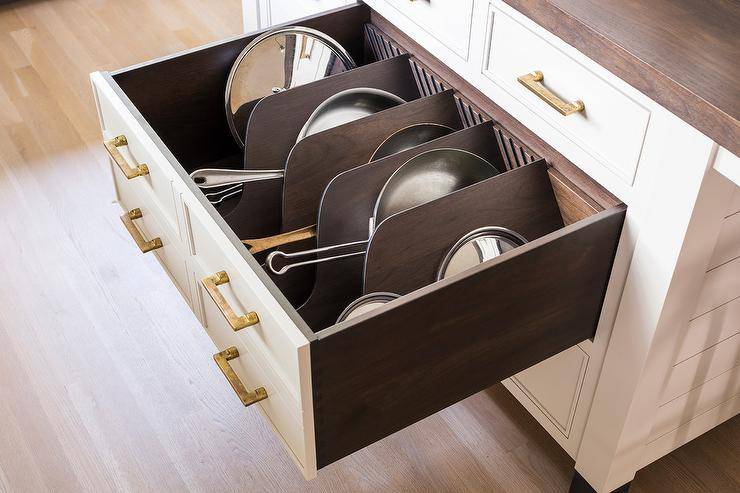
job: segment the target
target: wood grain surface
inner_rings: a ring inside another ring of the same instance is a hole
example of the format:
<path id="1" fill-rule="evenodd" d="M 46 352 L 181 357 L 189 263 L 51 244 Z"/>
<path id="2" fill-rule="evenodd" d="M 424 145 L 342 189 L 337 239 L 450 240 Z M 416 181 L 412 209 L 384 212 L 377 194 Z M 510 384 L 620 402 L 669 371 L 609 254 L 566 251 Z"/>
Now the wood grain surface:
<path id="1" fill-rule="evenodd" d="M 595 330 L 621 229 L 626 207 L 616 206 L 535 240 L 451 278 L 427 286 L 363 315 L 319 332 L 317 340 L 311 342 L 312 378 L 318 466 L 323 467 L 530 366 L 593 336 Z"/>
<path id="2" fill-rule="evenodd" d="M 740 87 L 737 82 L 740 78 L 740 7 L 736 0 L 652 0 L 648 2 L 637 0 L 503 0 L 666 108 L 735 154 L 740 156 Z"/>
<path id="3" fill-rule="evenodd" d="M 475 184 L 436 200 L 394 215 L 382 222 L 374 233 L 365 259 L 364 293 L 383 291 L 403 295 L 436 281 L 436 273 L 446 254 L 459 238 L 475 229 L 487 226 L 499 226 L 515 231 L 531 241 L 557 230 L 563 226 L 561 215 L 550 181 L 545 161 L 541 160 Z"/>
<path id="4" fill-rule="evenodd" d="M 463 126 L 451 89 L 438 94 L 406 103 L 349 123 L 307 137 L 295 145 L 288 158 L 283 183 L 282 206 L 282 231 L 288 231 L 316 223 L 320 201 L 327 185 L 336 175 L 347 170 L 367 163 L 378 146 L 395 131 L 416 123 L 435 123 L 444 125 L 459 131 Z"/>
<path id="5" fill-rule="evenodd" d="M 485 123 L 452 134 L 403 152 L 348 171 L 339 175 L 329 184 L 323 197 L 318 223 L 318 246 L 326 246 L 368 239 L 368 220 L 371 216 L 380 191 L 392 173 L 412 157 L 427 150 L 443 147 L 452 147 L 467 150 L 480 156 L 503 170 L 503 161 L 493 136 L 494 132 L 492 123 Z M 306 322 L 316 331 L 332 325 L 342 310 L 352 301 L 362 295 L 364 257 L 356 256 L 316 265 L 316 280 L 311 295 L 305 305 L 299 308 L 299 312 Z M 325 252 L 320 257 L 330 256 L 339 252 Z M 357 251 L 356 247 L 347 251 Z"/>
<path id="6" fill-rule="evenodd" d="M 327 98 L 343 90 L 360 87 L 369 87 L 384 90 L 396 95 L 406 101 L 418 99 L 420 95 L 406 55 L 365 65 L 352 70 L 266 97 L 257 104 L 250 118 L 245 139 L 245 169 L 284 169 L 292 149 L 302 128 L 314 110 Z M 259 189 L 251 183 L 244 184 L 241 199 L 235 208 L 226 218 L 230 225 L 238 222 L 239 235 L 248 238 L 265 236 L 279 233 L 281 225 L 282 180 L 273 180 L 268 183 L 256 183 Z"/>
<path id="7" fill-rule="evenodd" d="M 314 482 L 305 483 L 259 411 L 242 407 L 210 358 L 216 349 L 154 258 L 140 253 L 117 218 L 121 210 L 111 202 L 113 190 L 88 76 L 92 70 L 116 69 L 241 33 L 240 5 L 238 0 L 162 0 L 155 2 L 120 0 L 80 0 L 76 1 L 19 1 L 0 7 L 0 246 L 2 250 L 0 303 L 0 492 L 35 492 L 189 491 L 312 492 L 481 492 L 566 491 L 574 462 L 501 385 L 493 386 L 323 470 Z M 639 472 L 632 488 L 636 492 L 736 492 L 740 420 L 735 418 Z"/>

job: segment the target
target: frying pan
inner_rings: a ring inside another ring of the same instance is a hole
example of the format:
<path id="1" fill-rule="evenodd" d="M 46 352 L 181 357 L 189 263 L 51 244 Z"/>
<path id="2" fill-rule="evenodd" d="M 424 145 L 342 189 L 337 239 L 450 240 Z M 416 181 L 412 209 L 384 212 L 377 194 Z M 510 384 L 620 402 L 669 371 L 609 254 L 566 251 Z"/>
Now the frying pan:
<path id="1" fill-rule="evenodd" d="M 397 169 L 389 178 L 381 190 L 376 201 L 373 214 L 368 221 L 368 239 L 323 247 L 292 253 L 274 251 L 267 256 L 266 265 L 273 274 L 282 275 L 292 268 L 366 254 L 367 246 L 361 251 L 307 260 L 286 265 L 279 269 L 274 268 L 273 262 L 279 256 L 287 260 L 350 247 L 369 244 L 374 231 L 382 221 L 397 213 L 431 201 L 498 174 L 498 169 L 481 157 L 464 150 L 448 148 L 441 148 L 428 151 L 413 157 Z"/>
<path id="2" fill-rule="evenodd" d="M 368 87 L 346 89 L 337 93 L 324 100 L 313 112 L 307 120 L 297 138 L 296 143 L 304 138 L 317 133 L 364 117 L 404 103 L 403 99 L 387 91 Z M 255 170 L 233 169 L 204 168 L 194 171 L 190 175 L 194 182 L 202 189 L 233 185 L 256 181 L 279 179 L 284 177 L 284 169 L 274 170 Z"/>
<path id="3" fill-rule="evenodd" d="M 453 132 L 453 129 L 445 125 L 434 123 L 418 123 L 401 128 L 390 135 L 378 146 L 367 162 L 372 162 L 380 159 L 412 148 Z M 263 238 L 242 240 L 249 248 L 250 252 L 254 254 L 269 249 L 307 239 L 316 236 L 316 224 L 302 228 Z"/>

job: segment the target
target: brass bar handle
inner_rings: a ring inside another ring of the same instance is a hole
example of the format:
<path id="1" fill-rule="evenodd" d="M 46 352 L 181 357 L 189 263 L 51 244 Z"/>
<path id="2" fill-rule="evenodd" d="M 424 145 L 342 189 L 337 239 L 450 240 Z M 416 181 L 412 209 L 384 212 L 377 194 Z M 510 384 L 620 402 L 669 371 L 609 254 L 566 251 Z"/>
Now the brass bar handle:
<path id="1" fill-rule="evenodd" d="M 140 164 L 134 168 L 128 164 L 118 149 L 119 147 L 128 145 L 127 138 L 123 134 L 103 142 L 105 148 L 110 156 L 118 166 L 128 180 L 129 179 L 149 174 L 149 170 L 147 164 Z"/>
<path id="2" fill-rule="evenodd" d="M 585 108 L 584 102 L 580 100 L 570 103 L 562 100 L 543 85 L 544 76 L 541 71 L 534 71 L 534 72 L 520 76 L 517 79 L 522 85 L 564 116 L 583 111 Z"/>
<path id="3" fill-rule="evenodd" d="M 146 253 L 150 251 L 155 250 L 163 246 L 161 239 L 157 237 L 151 240 L 146 240 L 136 226 L 133 221 L 142 217 L 142 212 L 138 207 L 121 215 L 120 218 L 127 230 L 142 253 Z"/>
<path id="4" fill-rule="evenodd" d="M 234 332 L 236 332 L 247 327 L 255 325 L 260 322 L 259 318 L 256 312 L 252 311 L 244 315 L 238 316 L 231 307 L 219 290 L 218 286 L 229 282 L 229 277 L 225 271 L 221 271 L 206 277 L 201 280 L 202 284 L 228 322 Z"/>
<path id="5" fill-rule="evenodd" d="M 250 253 L 255 254 L 275 247 L 297 242 L 307 239 L 312 238 L 316 236 L 316 225 L 312 225 L 303 228 L 284 233 L 262 238 L 242 240 L 242 242 L 249 247 Z"/>
<path id="6" fill-rule="evenodd" d="M 239 352 L 236 347 L 231 346 L 213 356 L 214 360 L 225 377 L 245 407 L 247 407 L 268 397 L 267 393 L 263 386 L 252 391 L 248 391 L 235 372 L 228 361 L 239 357 Z"/>

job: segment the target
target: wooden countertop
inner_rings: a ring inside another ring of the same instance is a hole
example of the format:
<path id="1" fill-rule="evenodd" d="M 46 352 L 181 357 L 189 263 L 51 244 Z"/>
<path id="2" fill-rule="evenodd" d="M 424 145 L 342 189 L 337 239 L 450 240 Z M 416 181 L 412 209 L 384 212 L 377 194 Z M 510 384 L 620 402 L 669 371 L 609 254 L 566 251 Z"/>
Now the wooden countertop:
<path id="1" fill-rule="evenodd" d="M 735 0 L 505 0 L 504 1 L 597 62 L 735 154 L 740 156 L 740 82 L 740 3 Z"/>

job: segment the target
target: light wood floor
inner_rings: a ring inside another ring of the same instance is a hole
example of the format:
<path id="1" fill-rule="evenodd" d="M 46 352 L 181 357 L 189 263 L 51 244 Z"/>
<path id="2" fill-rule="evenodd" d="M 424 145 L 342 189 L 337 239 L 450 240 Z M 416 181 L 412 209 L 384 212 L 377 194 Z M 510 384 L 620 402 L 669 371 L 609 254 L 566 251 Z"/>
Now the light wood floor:
<path id="1" fill-rule="evenodd" d="M 569 484 L 573 462 L 501 386 L 495 386 L 325 469 L 311 484 L 303 481 L 257 411 L 241 407 L 211 361 L 213 346 L 154 260 L 138 252 L 118 221 L 88 79 L 91 70 L 118 68 L 241 32 L 239 0 L 57 0 L 17 2 L 0 7 L 0 380 L 0 491 L 18 492 L 125 491 L 449 491 L 562 492 Z M 735 419 L 639 473 L 633 492 L 738 491 L 740 427 Z"/>

